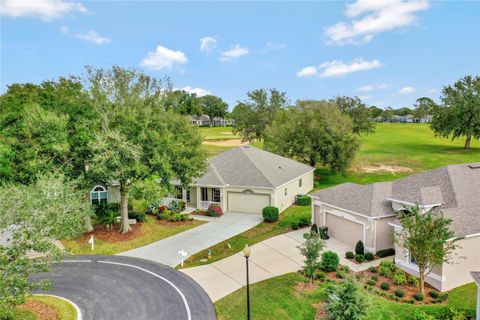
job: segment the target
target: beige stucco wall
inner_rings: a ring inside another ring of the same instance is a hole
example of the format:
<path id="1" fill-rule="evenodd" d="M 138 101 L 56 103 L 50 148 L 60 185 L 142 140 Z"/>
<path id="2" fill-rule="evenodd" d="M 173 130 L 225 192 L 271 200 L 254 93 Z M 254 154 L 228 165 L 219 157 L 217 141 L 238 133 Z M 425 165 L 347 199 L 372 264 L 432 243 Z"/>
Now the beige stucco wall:
<path id="1" fill-rule="evenodd" d="M 362 240 L 367 251 L 375 252 L 381 249 L 393 248 L 393 228 L 387 224 L 393 220 L 394 220 L 394 217 L 382 218 L 378 219 L 365 217 L 346 211 L 334 207 L 324 203 L 319 203 L 318 201 L 314 200 L 312 204 L 312 222 L 316 223 L 319 227 L 325 225 L 325 221 L 324 216 L 325 212 L 335 215 L 364 226 L 364 238 L 357 240 Z"/>
<path id="2" fill-rule="evenodd" d="M 279 210 L 281 212 L 291 206 L 295 201 L 295 196 L 298 194 L 306 194 L 313 189 L 314 172 L 312 171 L 301 176 L 284 185 L 279 187 L 274 190 L 274 199 L 273 203 Z M 299 187 L 299 180 L 302 179 L 302 187 Z M 287 195 L 285 195 L 285 189 L 287 189 Z"/>
<path id="3" fill-rule="evenodd" d="M 436 266 L 427 277 L 426 280 L 432 286 L 441 291 L 447 291 L 464 284 L 472 282 L 470 271 L 480 270 L 480 236 L 477 236 L 464 239 L 457 242 L 459 247 L 455 251 L 452 259 L 452 263 L 446 263 L 441 266 Z M 412 274 L 418 275 L 418 270 L 415 266 L 408 263 L 408 253 L 401 247 L 397 245 L 395 246 L 396 254 L 395 261 L 397 266 L 406 271 Z"/>
<path id="4" fill-rule="evenodd" d="M 229 210 L 228 209 L 228 193 L 230 192 L 243 193 L 250 193 L 268 195 L 270 199 L 270 203 L 273 203 L 273 189 L 253 188 L 231 187 L 226 187 L 221 190 L 222 205 L 222 209 L 225 211 Z M 252 197 L 251 196 L 251 201 L 256 201 L 257 199 L 258 198 Z M 261 201 L 261 198 L 257 200 Z M 260 213 L 261 215 L 261 212 L 257 212 Z"/>

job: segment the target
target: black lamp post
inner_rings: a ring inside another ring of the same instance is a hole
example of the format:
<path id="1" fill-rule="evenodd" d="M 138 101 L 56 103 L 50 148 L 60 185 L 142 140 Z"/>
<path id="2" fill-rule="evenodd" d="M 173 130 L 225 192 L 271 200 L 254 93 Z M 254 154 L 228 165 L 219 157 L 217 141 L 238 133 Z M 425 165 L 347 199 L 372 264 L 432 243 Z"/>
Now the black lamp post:
<path id="1" fill-rule="evenodd" d="M 251 248 L 246 244 L 243 250 L 243 253 L 246 260 L 246 277 L 247 297 L 247 320 L 250 320 L 250 303 L 249 284 L 249 257 L 251 252 Z"/>

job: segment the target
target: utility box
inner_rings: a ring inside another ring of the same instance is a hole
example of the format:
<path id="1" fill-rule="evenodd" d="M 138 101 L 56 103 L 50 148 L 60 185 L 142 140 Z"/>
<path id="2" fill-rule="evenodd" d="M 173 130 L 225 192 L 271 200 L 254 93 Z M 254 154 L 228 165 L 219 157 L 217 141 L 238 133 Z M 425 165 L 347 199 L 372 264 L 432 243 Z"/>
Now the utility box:
<path id="1" fill-rule="evenodd" d="M 330 239 L 329 238 L 328 233 L 328 227 L 324 226 L 321 226 L 317 229 L 319 229 L 319 231 L 321 239 L 326 240 Z"/>

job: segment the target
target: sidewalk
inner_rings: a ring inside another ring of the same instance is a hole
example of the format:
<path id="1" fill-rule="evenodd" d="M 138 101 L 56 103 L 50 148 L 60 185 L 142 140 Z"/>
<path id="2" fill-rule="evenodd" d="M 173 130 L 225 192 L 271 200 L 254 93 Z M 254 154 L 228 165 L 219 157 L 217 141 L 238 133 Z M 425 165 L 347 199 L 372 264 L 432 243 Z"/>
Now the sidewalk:
<path id="1" fill-rule="evenodd" d="M 197 227 L 145 246 L 121 253 L 120 255 L 141 258 L 153 261 L 173 267 L 181 263 L 181 258 L 178 252 L 183 249 L 188 254 L 186 258 L 215 244 L 230 238 L 247 230 L 260 223 L 264 218 L 260 215 L 256 214 L 227 212 L 224 216 Z"/>
<path id="2" fill-rule="evenodd" d="M 300 270 L 303 264 L 303 257 L 297 247 L 303 242 L 303 234 L 310 231 L 308 228 L 291 232 L 270 238 L 252 246 L 249 268 L 250 272 L 250 283 L 258 282 L 273 277 Z M 231 256 L 211 264 L 207 265 L 184 269 L 180 270 L 192 278 L 200 284 L 214 302 L 215 302 L 246 285 L 245 259 L 242 253 L 240 252 Z M 324 251 L 336 251 L 340 258 L 340 264 L 350 267 L 351 270 L 356 272 L 365 270 L 369 267 L 378 265 L 383 259 L 361 264 L 356 264 L 344 258 L 347 251 L 352 251 L 351 247 L 345 245 L 334 239 L 328 239 Z"/>

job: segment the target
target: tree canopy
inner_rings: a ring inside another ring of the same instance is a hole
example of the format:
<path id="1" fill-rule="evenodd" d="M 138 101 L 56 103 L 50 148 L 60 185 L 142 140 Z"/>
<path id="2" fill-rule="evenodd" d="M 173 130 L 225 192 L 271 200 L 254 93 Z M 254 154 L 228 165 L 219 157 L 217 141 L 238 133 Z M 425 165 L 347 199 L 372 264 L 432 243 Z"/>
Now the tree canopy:
<path id="1" fill-rule="evenodd" d="M 441 98 L 442 104 L 434 109 L 431 127 L 437 136 L 454 139 L 465 137 L 465 149 L 470 148 L 470 143 L 472 138 L 480 139 L 480 76 L 467 76 L 454 83 L 443 88 Z"/>
<path id="2" fill-rule="evenodd" d="M 202 97 L 198 98 L 200 107 L 203 114 L 208 115 L 210 119 L 210 124 L 212 124 L 215 117 L 225 118 L 228 108 L 228 104 L 218 97 L 211 95 L 207 95 Z"/>
<path id="3" fill-rule="evenodd" d="M 296 106 L 278 113 L 272 124 L 268 127 L 265 140 L 265 148 L 269 150 L 285 156 L 295 158 L 312 166 L 319 164 L 330 167 L 333 172 L 344 173 L 351 162 L 360 144 L 358 137 L 353 131 L 352 121 L 349 116 L 341 113 L 336 104 L 325 101 L 306 100 L 298 101 Z"/>
<path id="4" fill-rule="evenodd" d="M 427 97 L 421 97 L 416 100 L 415 106 L 414 104 L 415 110 L 415 114 L 418 118 L 423 119 L 425 119 L 427 115 L 429 115 L 433 112 L 437 105 L 436 104 L 431 98 Z"/>
<path id="5" fill-rule="evenodd" d="M 257 89 L 247 93 L 248 100 L 238 103 L 232 112 L 231 117 L 235 120 L 234 133 L 239 134 L 242 138 L 242 140 L 251 142 L 257 140 L 263 140 L 265 137 L 265 132 L 268 125 L 272 123 L 278 111 L 284 110 L 288 105 L 288 99 L 285 93 L 272 88 L 268 91 L 264 89 Z"/>
<path id="6" fill-rule="evenodd" d="M 338 96 L 330 100 L 330 102 L 335 103 L 338 107 L 341 112 L 350 116 L 353 122 L 353 132 L 357 134 L 363 133 L 368 134 L 374 132 L 375 128 L 375 124 L 371 121 L 372 115 L 371 111 L 358 97 Z"/>
<path id="7" fill-rule="evenodd" d="M 201 115 L 203 111 L 199 99 L 195 93 L 190 93 L 183 90 L 168 90 L 164 97 L 163 102 L 164 105 L 167 110 L 170 110 L 183 115 Z"/>
<path id="8" fill-rule="evenodd" d="M 91 208 L 84 200 L 84 195 L 75 183 L 66 179 L 65 175 L 58 173 L 52 173 L 38 176 L 34 183 L 27 185 L 11 183 L 0 185 L 0 235 L 8 237 L 10 241 L 5 245 L 0 245 L 0 272 L 2 279 L 0 283 L 0 312 L 24 301 L 25 296 L 33 289 L 43 287 L 45 284 L 28 278 L 32 274 L 48 270 L 52 264 L 59 261 L 64 252 L 54 244 L 54 240 L 62 239 L 80 235 L 90 227 Z M 45 259 L 33 259 L 28 255 L 32 253 L 43 255 Z"/>

